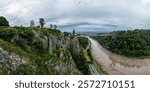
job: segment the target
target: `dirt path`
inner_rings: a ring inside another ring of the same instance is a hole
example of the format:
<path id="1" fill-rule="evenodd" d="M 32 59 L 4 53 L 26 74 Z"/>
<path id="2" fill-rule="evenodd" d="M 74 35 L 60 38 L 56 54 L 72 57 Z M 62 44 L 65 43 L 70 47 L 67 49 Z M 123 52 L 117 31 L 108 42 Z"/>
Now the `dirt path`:
<path id="1" fill-rule="evenodd" d="M 93 39 L 88 37 L 88 38 L 91 42 L 92 54 L 93 58 L 97 60 L 98 63 L 102 65 L 103 69 L 109 74 L 115 75 L 120 74 L 125 74 L 134 75 L 138 74 L 149 75 L 150 73 L 150 59 L 134 59 L 118 55 L 111 52 L 105 49 L 99 45 L 97 41 L 93 40 Z"/>

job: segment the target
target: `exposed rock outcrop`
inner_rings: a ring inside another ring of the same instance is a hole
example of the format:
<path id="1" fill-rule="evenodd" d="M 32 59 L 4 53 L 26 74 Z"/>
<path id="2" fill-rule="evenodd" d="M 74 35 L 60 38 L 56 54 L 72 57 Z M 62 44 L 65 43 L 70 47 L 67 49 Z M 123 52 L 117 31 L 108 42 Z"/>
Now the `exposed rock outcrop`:
<path id="1" fill-rule="evenodd" d="M 0 63 L 8 63 L 8 61 L 11 65 L 11 67 L 14 71 L 19 65 L 23 64 L 27 64 L 29 61 L 29 59 L 22 57 L 20 57 L 20 56 L 13 53 L 10 53 L 5 50 L 4 51 L 1 47 L 0 49 Z M 4 66 L 0 66 L 1 67 L 2 67 Z"/>
<path id="2" fill-rule="evenodd" d="M 59 31 L 55 30 L 43 29 L 34 29 L 28 30 L 31 28 L 16 28 L 18 29 L 12 28 L 7 28 L 6 32 L 0 31 L 0 36 L 1 34 L 0 41 L 4 43 L 5 43 L 6 47 L 2 44 L 0 44 L 0 74 L 48 74 L 56 74 L 61 75 L 66 74 L 70 75 L 71 74 L 81 74 L 81 73 L 77 68 L 73 58 L 69 50 L 73 45 L 77 45 L 77 48 L 80 48 L 78 43 L 75 39 L 75 41 L 72 41 L 69 36 L 65 36 L 60 34 Z M 4 35 L 9 35 L 4 33 L 8 32 L 11 37 L 8 37 Z M 78 52 L 79 49 L 76 49 L 76 46 L 75 48 L 71 50 L 74 50 Z M 8 71 L 9 69 L 9 73 L 4 71 Z M 11 33 L 14 32 L 13 36 Z"/>

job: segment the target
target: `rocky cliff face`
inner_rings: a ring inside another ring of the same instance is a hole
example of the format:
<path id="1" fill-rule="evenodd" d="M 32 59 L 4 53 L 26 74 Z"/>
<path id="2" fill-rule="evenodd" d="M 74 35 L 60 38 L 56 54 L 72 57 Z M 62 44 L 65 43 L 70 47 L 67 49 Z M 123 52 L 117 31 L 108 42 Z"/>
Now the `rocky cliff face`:
<path id="1" fill-rule="evenodd" d="M 14 53 L 10 53 L 5 50 L 4 51 L 1 47 L 0 50 L 0 60 L 1 66 L 0 67 L 4 67 L 1 65 L 9 62 L 9 65 L 11 62 L 11 67 L 14 71 L 19 65 L 23 64 L 27 64 L 29 61 L 29 59 L 22 57 L 19 56 Z"/>
<path id="2" fill-rule="evenodd" d="M 7 28 L 3 29 L 0 29 L 0 74 L 60 74 L 80 74 L 82 73 L 78 70 L 70 52 L 68 49 L 70 48 L 71 41 L 70 37 L 66 36 L 63 36 L 63 34 L 57 30 L 42 29 L 30 28 Z"/>

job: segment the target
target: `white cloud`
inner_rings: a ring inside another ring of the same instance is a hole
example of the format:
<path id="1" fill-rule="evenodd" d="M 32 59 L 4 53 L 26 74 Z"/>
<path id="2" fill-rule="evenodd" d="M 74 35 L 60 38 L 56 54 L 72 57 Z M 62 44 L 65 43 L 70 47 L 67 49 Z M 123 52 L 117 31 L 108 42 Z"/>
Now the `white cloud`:
<path id="1" fill-rule="evenodd" d="M 90 27 L 94 29 L 94 26 L 98 31 L 98 27 L 100 30 L 104 28 L 111 30 L 125 28 L 148 28 L 150 23 L 150 1 L 148 0 L 0 0 L 0 15 L 7 17 L 10 22 L 11 25 L 24 25 L 28 26 L 31 19 L 33 19 L 37 22 L 35 23 L 38 24 L 38 19 L 41 17 L 45 18 L 48 27 L 49 23 L 53 23 L 58 24 L 62 29 L 64 28 L 60 26 L 76 24 L 81 24 L 79 25 L 70 26 L 73 28 L 82 29 L 90 28 Z M 107 27 L 102 25 L 117 25 L 121 27 L 107 26 Z M 69 26 L 69 30 L 71 29 Z M 88 24 L 83 24 L 86 23 Z"/>

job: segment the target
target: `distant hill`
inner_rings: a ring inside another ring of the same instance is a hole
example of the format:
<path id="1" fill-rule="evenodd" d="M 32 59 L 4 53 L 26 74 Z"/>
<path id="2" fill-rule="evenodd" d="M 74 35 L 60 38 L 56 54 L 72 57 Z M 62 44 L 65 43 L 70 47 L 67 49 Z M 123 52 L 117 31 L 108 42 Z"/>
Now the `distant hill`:
<path id="1" fill-rule="evenodd" d="M 140 30 L 136 29 L 138 30 L 135 30 L 121 31 L 111 33 L 114 35 L 98 36 L 93 36 L 93 38 L 97 40 L 101 45 L 113 52 L 119 54 L 124 55 L 130 57 L 139 57 L 141 58 L 150 57 L 150 30 Z"/>

